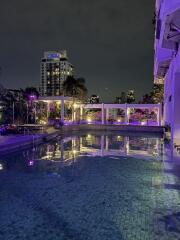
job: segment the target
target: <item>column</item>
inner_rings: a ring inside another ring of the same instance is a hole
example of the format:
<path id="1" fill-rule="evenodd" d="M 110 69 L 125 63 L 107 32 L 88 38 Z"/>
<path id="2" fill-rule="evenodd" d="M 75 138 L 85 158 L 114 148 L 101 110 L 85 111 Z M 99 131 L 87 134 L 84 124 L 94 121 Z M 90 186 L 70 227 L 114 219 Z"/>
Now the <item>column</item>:
<path id="1" fill-rule="evenodd" d="M 74 106 L 72 104 L 72 122 L 74 122 Z"/>
<path id="2" fill-rule="evenodd" d="M 61 101 L 61 122 L 64 123 L 64 97 Z"/>
<path id="3" fill-rule="evenodd" d="M 80 121 L 83 120 L 83 106 L 81 104 L 80 109 Z"/>
<path id="4" fill-rule="evenodd" d="M 125 124 L 128 124 L 129 122 L 129 107 L 128 109 L 127 104 L 125 104 Z"/>
<path id="5" fill-rule="evenodd" d="M 102 103 L 101 110 L 101 116 L 102 124 L 104 124 L 104 103 Z"/>
<path id="6" fill-rule="evenodd" d="M 108 123 L 109 115 L 109 109 L 107 107 L 106 112 L 106 123 Z"/>

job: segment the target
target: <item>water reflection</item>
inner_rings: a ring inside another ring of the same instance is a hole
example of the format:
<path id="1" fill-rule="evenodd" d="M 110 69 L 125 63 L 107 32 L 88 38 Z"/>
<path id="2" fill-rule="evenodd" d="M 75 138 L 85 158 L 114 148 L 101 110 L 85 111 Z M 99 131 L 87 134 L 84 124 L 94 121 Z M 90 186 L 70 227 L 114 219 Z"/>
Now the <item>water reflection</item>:
<path id="1" fill-rule="evenodd" d="M 25 169 L 28 171 L 32 169 L 45 172 L 58 172 L 60 168 L 65 166 L 69 166 L 76 162 L 83 157 L 99 157 L 115 159 L 120 159 L 120 157 L 133 157 L 139 159 L 154 161 L 164 161 L 164 142 L 162 138 L 151 136 L 131 136 L 117 135 L 117 133 L 113 133 L 95 134 L 88 133 L 78 136 L 70 136 L 60 137 L 46 144 L 42 144 L 20 152 L 12 154 L 4 158 L 5 161 L 0 161 L 0 170 L 11 169 L 15 169 L 20 170 Z"/>
<path id="2" fill-rule="evenodd" d="M 52 142 L 48 144 L 41 147 L 36 154 L 36 158 L 33 160 L 39 160 L 62 161 L 66 161 L 78 158 L 84 156 L 95 157 L 99 156 L 100 157 L 117 157 L 124 156 L 135 157 L 143 159 L 158 160 L 162 160 L 163 152 L 163 143 L 160 138 L 146 137 L 136 137 L 124 136 L 102 135 L 101 136 L 88 134 L 84 136 L 78 136 L 66 137 L 58 141 Z"/>

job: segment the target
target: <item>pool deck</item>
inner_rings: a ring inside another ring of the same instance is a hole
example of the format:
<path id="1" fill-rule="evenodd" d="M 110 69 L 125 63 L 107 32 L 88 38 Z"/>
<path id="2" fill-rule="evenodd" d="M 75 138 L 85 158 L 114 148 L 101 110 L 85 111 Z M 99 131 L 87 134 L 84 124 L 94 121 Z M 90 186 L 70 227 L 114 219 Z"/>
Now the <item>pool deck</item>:
<path id="1" fill-rule="evenodd" d="M 67 125 L 69 126 L 64 126 L 59 129 L 49 128 L 44 133 L 30 134 L 26 135 L 20 134 L 14 135 L 0 136 L 0 154 L 6 154 L 10 152 L 8 151 L 17 151 L 24 148 L 31 146 L 32 146 L 32 148 L 34 143 L 39 144 L 43 142 L 45 142 L 54 138 L 62 134 L 69 132 L 69 133 L 86 130 L 91 131 L 95 130 L 96 131 L 113 131 L 128 132 L 130 133 L 135 132 L 140 133 L 140 132 L 144 133 L 163 134 L 164 130 L 163 127 L 145 126 L 122 125 L 71 125 Z"/>

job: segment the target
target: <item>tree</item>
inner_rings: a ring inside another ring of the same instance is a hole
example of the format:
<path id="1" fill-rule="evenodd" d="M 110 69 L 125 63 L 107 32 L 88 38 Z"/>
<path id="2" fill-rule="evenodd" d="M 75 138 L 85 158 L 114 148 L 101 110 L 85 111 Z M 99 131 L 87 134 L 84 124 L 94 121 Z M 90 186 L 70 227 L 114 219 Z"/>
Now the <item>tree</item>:
<path id="1" fill-rule="evenodd" d="M 127 103 L 131 104 L 131 103 L 135 102 L 135 97 L 134 90 L 128 90 L 127 97 Z"/>
<path id="2" fill-rule="evenodd" d="M 0 80 L 1 82 L 2 71 L 2 67 L 0 65 Z M 1 84 L 1 86 L 2 86 L 2 85 Z"/>
<path id="3" fill-rule="evenodd" d="M 27 87 L 24 91 L 24 99 L 28 102 L 32 102 L 34 100 L 38 99 L 39 95 L 39 94 L 38 90 L 34 87 Z"/>
<path id="4" fill-rule="evenodd" d="M 90 103 L 93 104 L 98 104 L 99 102 L 99 96 L 95 95 L 97 94 L 92 94 L 90 98 Z"/>
<path id="5" fill-rule="evenodd" d="M 86 96 L 88 91 L 87 90 L 86 86 L 85 85 L 85 79 L 83 78 L 75 78 L 72 76 L 70 76 L 64 81 L 63 86 L 63 91 L 64 95 L 76 98 L 80 100 L 84 100 Z"/>
<path id="6" fill-rule="evenodd" d="M 115 102 L 117 104 L 123 104 L 127 102 L 126 99 L 126 93 L 122 91 L 121 94 L 121 96 L 120 97 L 116 97 Z"/>
<path id="7" fill-rule="evenodd" d="M 127 103 L 126 102 L 126 93 L 125 92 L 121 92 L 121 104 Z"/>
<path id="8" fill-rule="evenodd" d="M 23 96 L 24 100 L 26 103 L 26 111 L 27 117 L 26 122 L 31 123 L 35 123 L 36 121 L 35 117 L 37 116 L 35 116 L 36 108 L 36 103 L 34 101 L 38 99 L 39 95 L 39 94 L 38 90 L 34 87 L 27 87 L 24 91 Z"/>
<path id="9" fill-rule="evenodd" d="M 139 102 L 145 104 L 149 104 L 153 103 L 152 97 L 152 93 L 148 94 L 143 95 L 142 101 Z"/>
<path id="10" fill-rule="evenodd" d="M 13 120 L 15 120 L 15 123 L 24 123 L 26 119 L 26 114 L 27 110 L 25 101 L 24 101 L 22 96 L 21 98 L 21 94 L 23 97 L 23 93 L 21 90 L 16 92 L 16 94 L 14 91 L 6 89 L 1 89 L 0 92 L 1 111 L 1 117 L 0 122 L 3 123 L 8 124 L 13 123 Z"/>
<path id="11" fill-rule="evenodd" d="M 163 103 L 164 99 L 164 85 L 162 84 L 154 84 L 152 91 L 148 94 L 145 94 L 142 99 L 143 100 L 139 102 L 141 103 L 148 104 L 149 102 L 149 104 L 153 103 L 151 104 Z"/>
<path id="12" fill-rule="evenodd" d="M 4 86 L 0 84 L 0 96 L 4 95 L 6 91 L 7 90 L 3 87 Z"/>
<path id="13" fill-rule="evenodd" d="M 153 88 L 152 97 L 153 103 L 162 103 L 164 100 L 164 85 L 162 84 L 154 84 Z"/>

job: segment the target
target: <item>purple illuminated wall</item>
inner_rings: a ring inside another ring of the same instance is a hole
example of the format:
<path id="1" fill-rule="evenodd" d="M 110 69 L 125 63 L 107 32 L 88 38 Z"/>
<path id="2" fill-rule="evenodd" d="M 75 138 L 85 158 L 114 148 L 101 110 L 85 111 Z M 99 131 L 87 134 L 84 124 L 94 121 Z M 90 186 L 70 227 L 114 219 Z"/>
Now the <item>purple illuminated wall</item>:
<path id="1" fill-rule="evenodd" d="M 180 101 L 180 49 L 179 45 L 180 39 L 180 32 L 177 30 L 180 29 L 180 0 L 156 0 L 156 33 L 160 28 L 160 33 L 158 38 L 156 34 L 155 41 L 155 63 L 154 72 L 155 78 L 163 78 L 165 86 L 164 103 L 164 124 L 170 126 L 171 130 L 172 136 L 175 140 L 180 142 L 180 105 L 179 107 Z"/>

